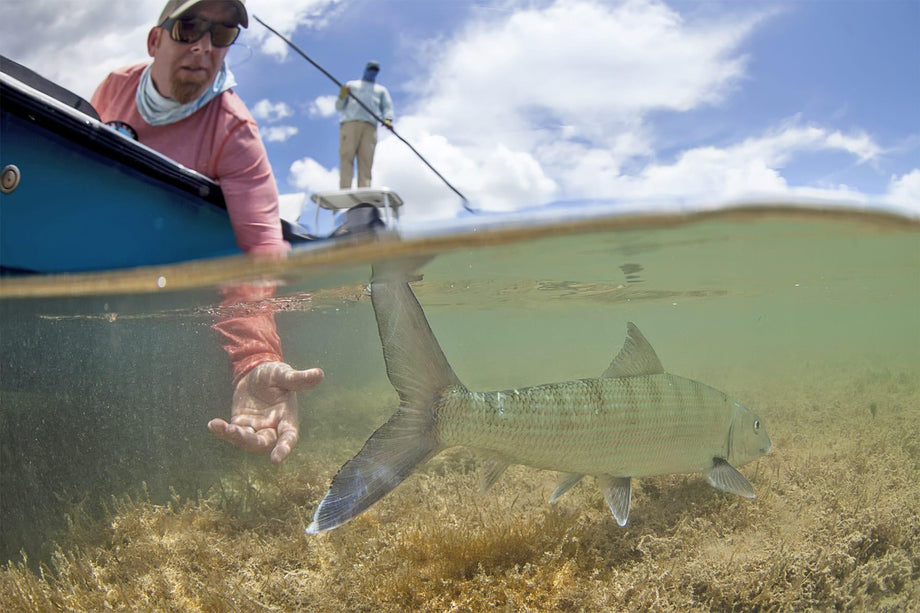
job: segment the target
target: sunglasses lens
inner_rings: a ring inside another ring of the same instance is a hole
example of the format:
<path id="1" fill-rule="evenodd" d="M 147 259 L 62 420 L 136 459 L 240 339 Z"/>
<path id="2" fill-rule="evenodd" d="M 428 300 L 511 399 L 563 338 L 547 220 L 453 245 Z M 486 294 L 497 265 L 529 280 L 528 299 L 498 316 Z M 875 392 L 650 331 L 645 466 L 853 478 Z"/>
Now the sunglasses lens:
<path id="1" fill-rule="evenodd" d="M 225 47 L 233 44 L 240 32 L 240 27 L 220 24 L 197 18 L 179 19 L 175 21 L 170 32 L 171 37 L 174 41 L 188 44 L 196 42 L 202 38 L 210 30 L 212 44 L 217 47 Z"/>
<path id="2" fill-rule="evenodd" d="M 240 32 L 240 28 L 235 26 L 228 26 L 220 24 L 214 24 L 211 30 L 212 45 L 219 47 L 225 47 L 234 43 Z"/>
<path id="3" fill-rule="evenodd" d="M 194 43 L 201 39 L 204 33 L 208 31 L 209 23 L 196 19 L 180 19 L 175 21 L 171 30 L 171 38 L 177 42 L 186 43 Z"/>

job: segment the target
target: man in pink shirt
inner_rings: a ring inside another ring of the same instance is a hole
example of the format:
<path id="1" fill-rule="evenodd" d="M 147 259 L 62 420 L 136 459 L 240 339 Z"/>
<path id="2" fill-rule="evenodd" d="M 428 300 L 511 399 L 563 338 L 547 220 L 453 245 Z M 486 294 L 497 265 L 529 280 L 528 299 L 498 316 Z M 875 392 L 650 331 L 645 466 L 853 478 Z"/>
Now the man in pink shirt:
<path id="1" fill-rule="evenodd" d="M 276 183 L 255 122 L 242 100 L 230 89 L 236 84 L 224 61 L 227 51 L 249 19 L 243 0 L 169 0 L 147 38 L 148 53 L 154 60 L 119 69 L 110 74 L 97 89 L 91 101 L 104 122 L 127 124 L 140 142 L 216 181 L 221 187 L 239 248 L 248 253 L 282 258 L 291 247 L 282 239 Z M 295 392 L 314 388 L 325 377 L 321 369 L 296 370 L 282 361 L 280 342 L 271 311 L 253 316 L 225 316 L 214 325 L 229 356 L 234 377 L 231 422 L 216 418 L 207 425 L 215 435 L 253 453 L 271 453 L 272 462 L 281 462 L 298 442 L 299 425 Z M 224 290 L 224 305 L 270 297 L 274 288 L 243 285 Z"/>

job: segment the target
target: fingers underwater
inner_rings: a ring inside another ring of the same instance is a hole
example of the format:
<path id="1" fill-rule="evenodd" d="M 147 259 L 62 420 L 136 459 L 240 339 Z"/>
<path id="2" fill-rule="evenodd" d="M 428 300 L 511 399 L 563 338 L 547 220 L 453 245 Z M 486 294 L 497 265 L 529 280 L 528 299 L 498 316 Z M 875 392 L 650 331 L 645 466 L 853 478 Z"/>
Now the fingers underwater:
<path id="1" fill-rule="evenodd" d="M 292 391 L 306 391 L 315 387 L 324 380 L 325 374 L 321 368 L 314 368 L 302 370 L 296 370 L 288 364 L 283 362 L 267 362 L 257 366 L 256 376 L 259 383 L 266 386 L 277 387 Z"/>
<path id="2" fill-rule="evenodd" d="M 305 370 L 291 370 L 284 375 L 282 387 L 294 391 L 306 391 L 312 389 L 321 383 L 325 379 L 325 374 L 323 370 L 319 368 L 313 368 Z"/>
<path id="3" fill-rule="evenodd" d="M 293 432 L 284 432 L 278 439 L 270 455 L 271 463 L 278 464 L 285 460 L 291 452 L 293 448 L 297 443 L 297 435 Z"/>
<path id="4" fill-rule="evenodd" d="M 220 439 L 228 442 L 250 453 L 265 454 L 270 452 L 275 446 L 278 436 L 275 430 L 271 428 L 267 428 L 256 431 L 251 427 L 228 423 L 220 419 L 215 419 L 208 423 L 209 430 Z"/>

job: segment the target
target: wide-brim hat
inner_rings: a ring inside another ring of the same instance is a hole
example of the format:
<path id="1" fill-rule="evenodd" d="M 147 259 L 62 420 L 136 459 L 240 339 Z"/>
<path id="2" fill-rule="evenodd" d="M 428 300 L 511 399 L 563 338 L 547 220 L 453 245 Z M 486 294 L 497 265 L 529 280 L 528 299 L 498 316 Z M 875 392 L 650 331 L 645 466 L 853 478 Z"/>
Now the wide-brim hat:
<path id="1" fill-rule="evenodd" d="M 169 0 L 161 13 L 157 23 L 162 24 L 168 19 L 177 18 L 196 5 L 206 0 Z M 239 23 L 243 28 L 248 28 L 248 14 L 243 0 L 223 0 L 236 6 L 239 19 Z"/>

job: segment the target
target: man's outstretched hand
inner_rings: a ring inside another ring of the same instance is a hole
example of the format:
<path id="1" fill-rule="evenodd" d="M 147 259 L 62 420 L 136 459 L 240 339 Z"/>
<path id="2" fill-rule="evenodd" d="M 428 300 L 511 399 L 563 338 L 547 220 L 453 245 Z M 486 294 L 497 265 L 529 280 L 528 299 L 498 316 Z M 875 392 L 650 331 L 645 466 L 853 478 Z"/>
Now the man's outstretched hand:
<path id="1" fill-rule="evenodd" d="M 210 421 L 207 426 L 214 435 L 252 453 L 265 454 L 270 452 L 272 463 L 279 463 L 285 459 L 299 440 L 299 424 L 296 392 L 312 389 L 324 379 L 324 372 L 318 368 L 297 371 L 284 362 L 266 362 L 258 365 L 240 379 L 234 391 L 232 401 L 232 417 L 230 423 L 218 418 Z"/>

